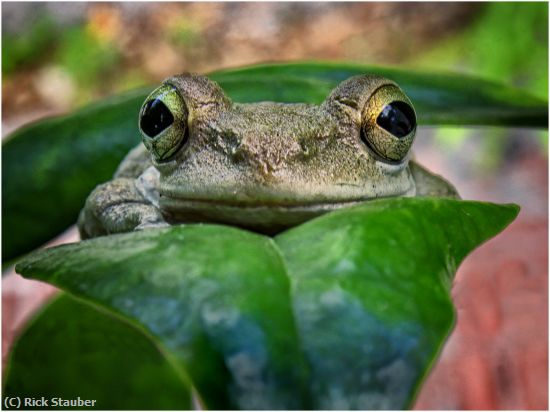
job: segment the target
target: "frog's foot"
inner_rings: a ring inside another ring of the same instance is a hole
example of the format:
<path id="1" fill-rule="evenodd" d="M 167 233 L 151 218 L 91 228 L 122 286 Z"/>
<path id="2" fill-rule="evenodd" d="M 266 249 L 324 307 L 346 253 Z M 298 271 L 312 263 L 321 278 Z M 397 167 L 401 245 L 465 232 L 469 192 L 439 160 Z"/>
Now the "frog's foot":
<path id="1" fill-rule="evenodd" d="M 78 225 L 82 239 L 110 234 L 126 232 L 152 227 L 164 227 L 169 225 L 164 219 L 159 209 L 146 200 L 134 185 L 134 179 L 119 178 L 98 186 L 89 196 L 79 218 Z"/>

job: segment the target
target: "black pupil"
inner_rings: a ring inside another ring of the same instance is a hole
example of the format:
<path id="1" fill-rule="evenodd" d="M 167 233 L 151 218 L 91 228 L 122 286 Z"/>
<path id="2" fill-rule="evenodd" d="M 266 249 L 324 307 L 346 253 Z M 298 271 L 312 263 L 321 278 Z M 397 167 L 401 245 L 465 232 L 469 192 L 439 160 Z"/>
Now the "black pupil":
<path id="1" fill-rule="evenodd" d="M 150 137 L 154 137 L 170 126 L 174 120 L 172 113 L 160 99 L 156 98 L 147 102 L 142 112 L 140 123 L 141 130 Z"/>
<path id="2" fill-rule="evenodd" d="M 398 101 L 394 101 L 385 106 L 377 119 L 377 124 L 395 136 L 399 138 L 406 136 L 412 132 L 416 125 L 416 118 L 413 109 L 406 103 Z"/>

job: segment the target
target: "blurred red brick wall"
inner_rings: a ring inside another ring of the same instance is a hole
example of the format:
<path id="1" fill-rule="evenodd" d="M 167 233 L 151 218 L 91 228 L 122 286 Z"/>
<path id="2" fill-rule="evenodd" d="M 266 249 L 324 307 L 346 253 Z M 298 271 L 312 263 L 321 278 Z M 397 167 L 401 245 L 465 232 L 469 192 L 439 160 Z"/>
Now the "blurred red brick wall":
<path id="1" fill-rule="evenodd" d="M 521 213 L 517 220 L 500 235 L 470 255 L 459 269 L 453 290 L 453 297 L 457 311 L 457 326 L 445 346 L 437 363 L 417 398 L 415 409 L 531 409 L 548 410 L 548 362 L 548 220 L 524 217 Z"/>

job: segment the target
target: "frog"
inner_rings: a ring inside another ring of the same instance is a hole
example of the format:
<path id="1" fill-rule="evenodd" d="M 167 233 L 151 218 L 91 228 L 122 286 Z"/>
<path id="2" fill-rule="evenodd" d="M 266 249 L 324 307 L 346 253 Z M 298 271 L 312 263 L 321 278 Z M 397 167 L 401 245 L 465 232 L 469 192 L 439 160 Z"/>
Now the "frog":
<path id="1" fill-rule="evenodd" d="M 365 74 L 351 77 L 338 84 L 321 104 L 266 102 L 234 103 L 216 82 L 200 74 L 186 73 L 168 78 L 147 97 L 140 110 L 138 123 L 142 142 L 128 153 L 116 171 L 112 180 L 96 187 L 88 197 L 78 219 L 78 226 L 82 239 L 180 224 L 207 223 L 229 225 L 272 236 L 323 214 L 377 199 L 392 197 L 460 197 L 454 186 L 444 178 L 431 172 L 414 160 L 411 152 L 417 129 L 417 115 L 411 100 L 395 82 L 377 75 Z"/>

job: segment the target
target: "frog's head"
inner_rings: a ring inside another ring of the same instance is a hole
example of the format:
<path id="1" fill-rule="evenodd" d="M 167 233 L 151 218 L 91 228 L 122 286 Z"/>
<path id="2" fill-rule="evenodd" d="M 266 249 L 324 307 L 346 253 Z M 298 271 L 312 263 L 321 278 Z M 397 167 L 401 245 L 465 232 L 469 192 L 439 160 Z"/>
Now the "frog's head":
<path id="1" fill-rule="evenodd" d="M 250 104 L 233 103 L 216 83 L 199 75 L 179 75 L 167 80 L 147 98 L 141 110 L 139 123 L 144 144 L 151 153 L 153 163 L 160 173 L 160 205 L 164 213 L 177 219 L 185 215 L 187 219 L 227 222 L 272 233 L 328 211 L 378 197 L 415 195 L 415 185 L 408 167 L 408 160 L 416 129 L 416 116 L 411 102 L 399 87 L 391 81 L 377 76 L 366 75 L 353 77 L 338 85 L 321 105 L 289 104 L 266 102 Z"/>

